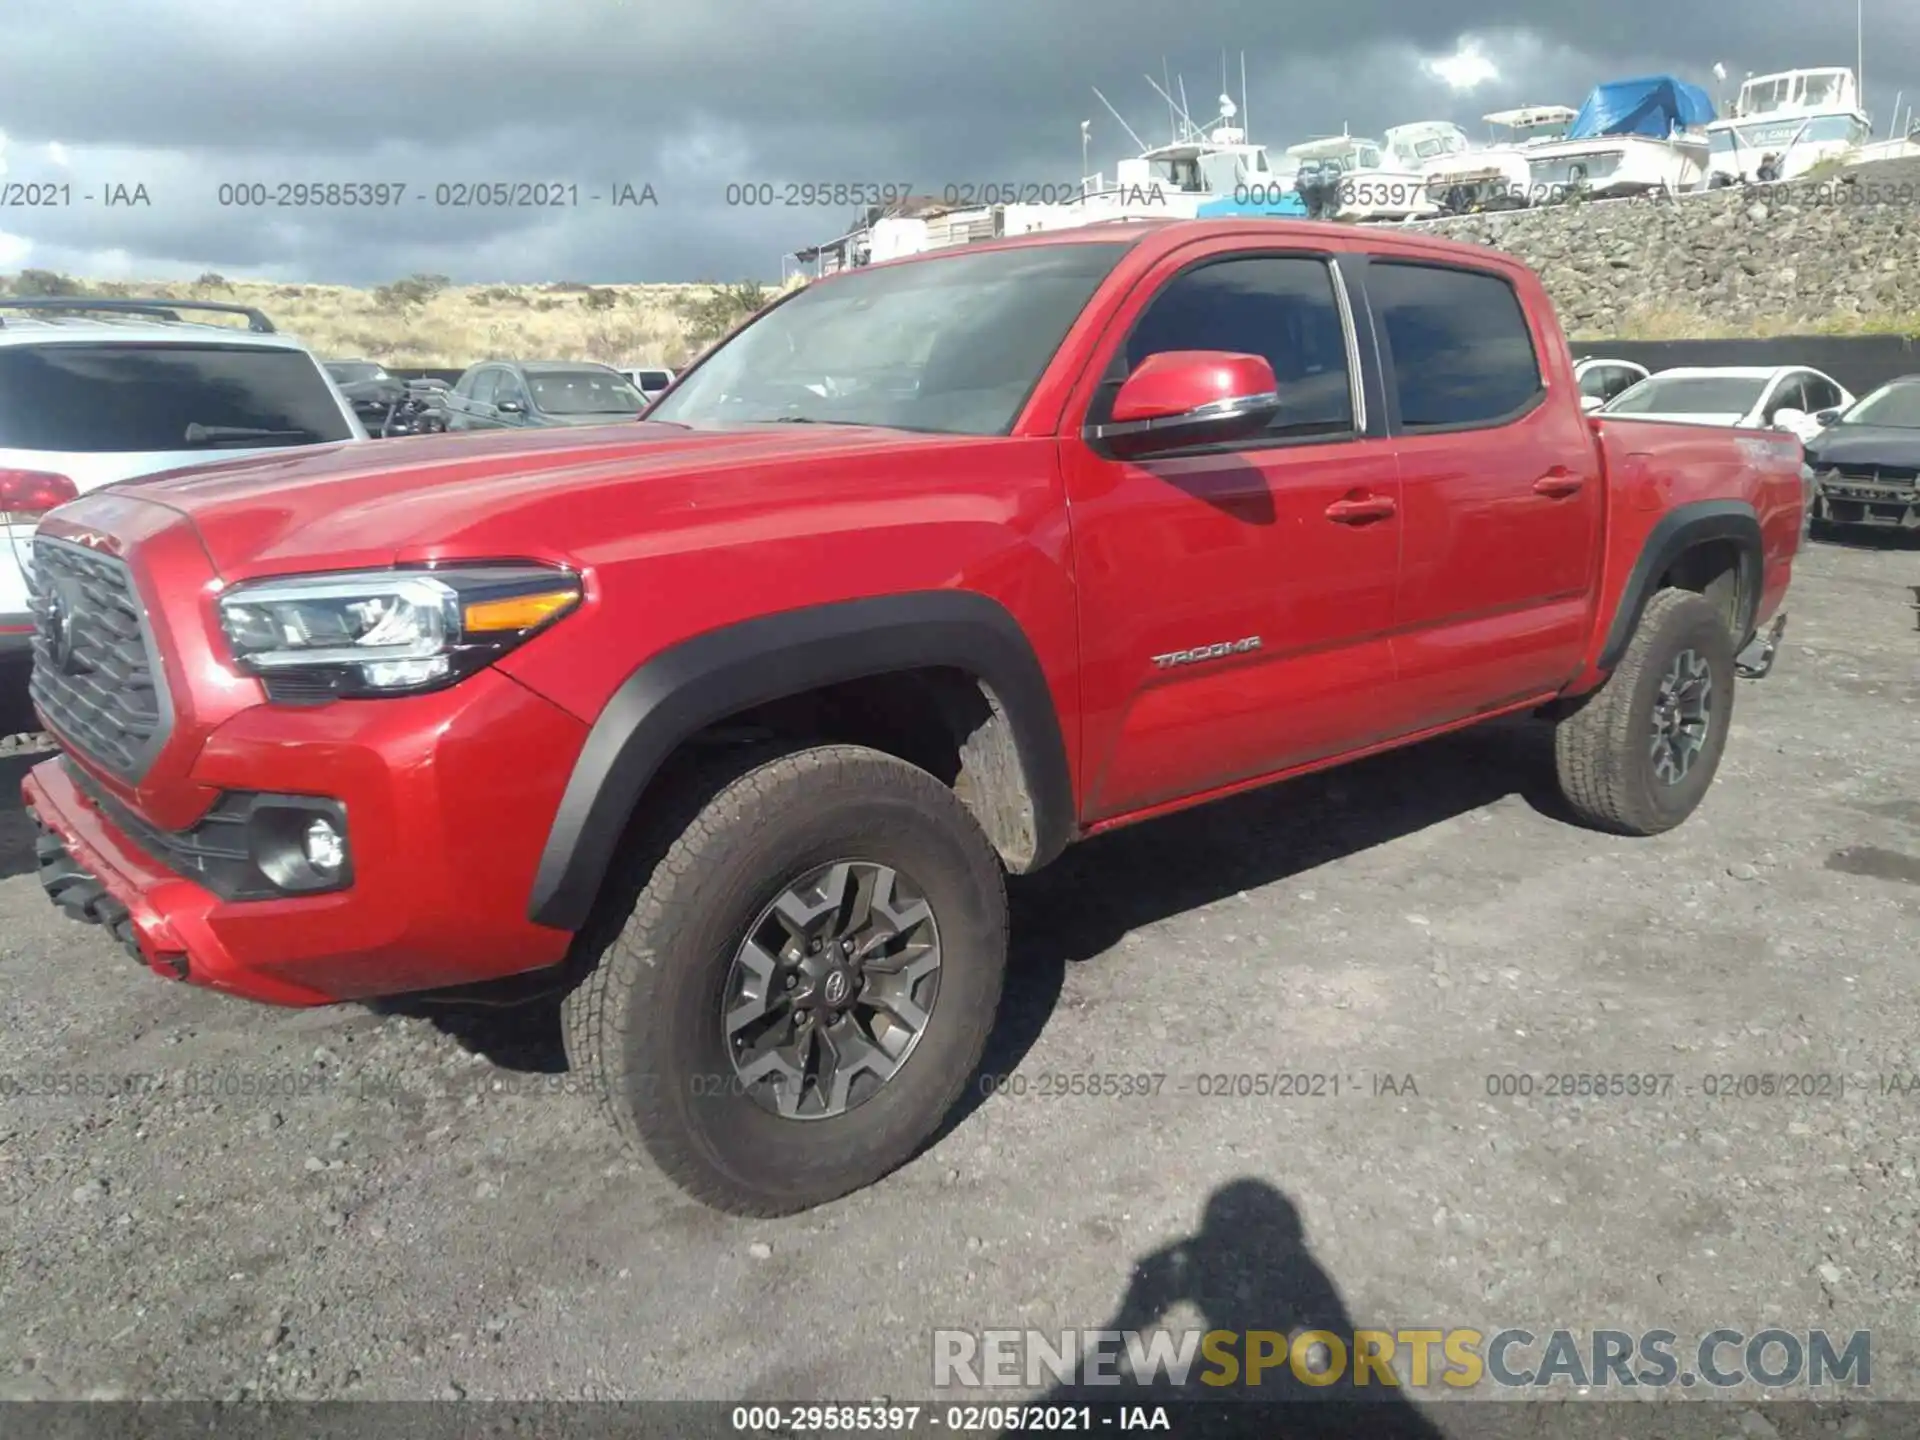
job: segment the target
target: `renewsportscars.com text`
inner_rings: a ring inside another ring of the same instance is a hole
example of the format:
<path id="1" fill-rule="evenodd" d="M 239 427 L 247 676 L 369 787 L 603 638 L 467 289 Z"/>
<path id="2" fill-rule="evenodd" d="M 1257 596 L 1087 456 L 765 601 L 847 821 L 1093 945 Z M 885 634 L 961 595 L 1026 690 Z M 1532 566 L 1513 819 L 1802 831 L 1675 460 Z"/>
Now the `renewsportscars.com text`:
<path id="1" fill-rule="evenodd" d="M 1432 1328 L 1283 1332 L 1274 1331 L 936 1330 L 932 1339 L 932 1383 L 937 1387 L 1018 1387 L 1169 1384 L 1202 1395 L 1221 1388 L 1376 1386 L 1467 1390 L 1490 1385 L 1500 1389 L 1732 1387 L 1743 1386 L 1865 1389 L 1871 1386 L 1871 1332 L 1716 1329 L 1689 1339 L 1671 1330 L 1561 1330 Z"/>

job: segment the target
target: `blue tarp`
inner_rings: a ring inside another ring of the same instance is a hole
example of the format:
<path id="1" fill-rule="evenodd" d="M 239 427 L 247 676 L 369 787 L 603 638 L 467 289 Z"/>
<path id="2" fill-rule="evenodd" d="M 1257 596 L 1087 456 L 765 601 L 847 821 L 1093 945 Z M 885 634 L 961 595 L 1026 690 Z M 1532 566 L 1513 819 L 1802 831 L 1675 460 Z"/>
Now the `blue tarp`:
<path id="1" fill-rule="evenodd" d="M 1673 77 L 1661 75 L 1606 83 L 1593 89 L 1567 132 L 1568 139 L 1587 139 L 1605 135 L 1635 134 L 1665 139 L 1676 125 L 1700 128 L 1715 118 L 1715 108 L 1706 90 Z"/>
<path id="2" fill-rule="evenodd" d="M 1231 196 L 1216 197 L 1203 202 L 1196 212 L 1198 218 L 1244 217 L 1248 216 L 1303 217 L 1308 213 L 1307 206 L 1295 190 L 1289 188 L 1283 193 L 1279 191 L 1279 182 L 1272 182 L 1271 193 L 1262 196 L 1263 203 L 1237 201 Z"/>

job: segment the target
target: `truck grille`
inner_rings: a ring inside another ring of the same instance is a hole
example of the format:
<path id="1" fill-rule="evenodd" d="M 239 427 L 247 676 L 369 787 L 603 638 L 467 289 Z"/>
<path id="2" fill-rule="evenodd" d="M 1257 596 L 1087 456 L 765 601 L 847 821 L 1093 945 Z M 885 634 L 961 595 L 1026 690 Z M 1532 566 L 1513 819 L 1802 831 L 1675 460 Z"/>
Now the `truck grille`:
<path id="1" fill-rule="evenodd" d="M 170 730 L 168 699 L 151 633 L 127 567 L 121 559 L 67 542 L 36 535 L 30 603 L 36 619 L 30 694 L 57 739 L 125 782 L 134 782 L 144 774 Z"/>
<path id="2" fill-rule="evenodd" d="M 1824 472 L 1824 479 L 1838 481 L 1857 481 L 1871 484 L 1913 486 L 1920 477 L 1920 466 L 1879 466 L 1867 464 L 1839 464 Z"/>

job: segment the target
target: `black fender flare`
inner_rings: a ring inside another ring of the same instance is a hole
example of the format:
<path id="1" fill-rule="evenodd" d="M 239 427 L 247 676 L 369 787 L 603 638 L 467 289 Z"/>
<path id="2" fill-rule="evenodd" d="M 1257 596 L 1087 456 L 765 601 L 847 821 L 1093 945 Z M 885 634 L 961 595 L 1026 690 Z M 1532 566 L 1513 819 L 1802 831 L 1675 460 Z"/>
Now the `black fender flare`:
<path id="1" fill-rule="evenodd" d="M 1764 551 L 1759 517 L 1751 505 L 1739 500 L 1710 500 L 1679 504 L 1654 524 L 1628 577 L 1598 661 L 1598 668 L 1609 673 L 1618 666 L 1659 580 L 1686 551 L 1704 543 L 1726 540 L 1734 543 L 1739 559 L 1739 606 L 1734 635 L 1736 654 L 1751 640 L 1763 583 Z"/>
<path id="2" fill-rule="evenodd" d="M 688 737 L 733 713 L 820 687 L 881 674 L 937 666 L 963 669 L 993 691 L 1010 727 L 1033 806 L 1035 868 L 1058 854 L 1074 835 L 1074 799 L 1065 743 L 1050 688 L 1031 644 L 1012 613 L 988 596 L 958 589 L 906 593 L 804 608 L 751 619 L 692 637 L 659 653 L 635 670 L 617 689 L 592 727 L 562 797 L 539 863 L 527 912 L 534 923 L 575 932 L 586 924 L 612 858 L 646 788 L 672 752 Z"/>

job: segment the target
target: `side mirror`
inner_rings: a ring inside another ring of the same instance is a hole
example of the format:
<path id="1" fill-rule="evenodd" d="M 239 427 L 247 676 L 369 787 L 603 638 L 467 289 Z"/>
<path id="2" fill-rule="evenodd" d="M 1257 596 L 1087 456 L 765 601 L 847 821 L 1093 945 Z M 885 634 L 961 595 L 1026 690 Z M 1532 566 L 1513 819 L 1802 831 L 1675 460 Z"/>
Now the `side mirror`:
<path id="1" fill-rule="evenodd" d="M 1784 407 L 1775 412 L 1770 428 L 1781 431 L 1794 432 L 1804 426 L 1808 418 L 1805 411 L 1793 407 Z"/>
<path id="2" fill-rule="evenodd" d="M 1147 357 L 1125 381 L 1114 399 L 1111 422 L 1089 429 L 1088 436 L 1124 459 L 1201 444 L 1228 443 L 1253 437 L 1265 430 L 1282 409 L 1273 369 L 1264 357 L 1221 351 L 1166 351 Z"/>
<path id="3" fill-rule="evenodd" d="M 525 413 L 525 408 L 521 403 L 511 400 L 496 401 L 495 410 L 502 415 L 516 415 Z"/>
<path id="4" fill-rule="evenodd" d="M 1838 422 L 1844 411 L 1840 408 L 1829 408 L 1815 413 L 1813 417 L 1814 423 L 1822 428 L 1826 428 Z"/>
<path id="5" fill-rule="evenodd" d="M 1580 398 L 1580 405 L 1583 412 L 1591 413 L 1600 409 L 1606 402 L 1603 397 L 1592 395 L 1582 394 Z"/>

